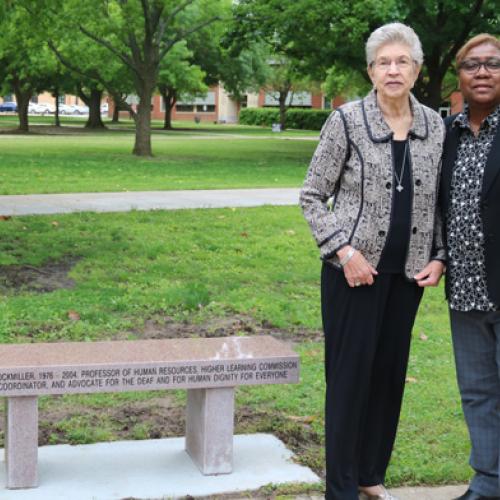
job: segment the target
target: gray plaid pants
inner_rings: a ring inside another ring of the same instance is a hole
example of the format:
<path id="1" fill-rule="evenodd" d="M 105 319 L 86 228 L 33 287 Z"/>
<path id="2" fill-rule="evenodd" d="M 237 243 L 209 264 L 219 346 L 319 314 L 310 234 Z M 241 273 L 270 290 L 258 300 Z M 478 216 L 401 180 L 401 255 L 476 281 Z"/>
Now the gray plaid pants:
<path id="1" fill-rule="evenodd" d="M 462 400 L 462 405 L 471 440 L 471 449 L 470 464 L 475 473 L 470 485 L 471 490 L 483 496 L 492 497 L 500 497 L 499 471 L 500 443 L 500 311 L 490 312 L 473 311 L 465 312 L 450 310 L 453 344 L 456 362 L 457 378 Z"/>

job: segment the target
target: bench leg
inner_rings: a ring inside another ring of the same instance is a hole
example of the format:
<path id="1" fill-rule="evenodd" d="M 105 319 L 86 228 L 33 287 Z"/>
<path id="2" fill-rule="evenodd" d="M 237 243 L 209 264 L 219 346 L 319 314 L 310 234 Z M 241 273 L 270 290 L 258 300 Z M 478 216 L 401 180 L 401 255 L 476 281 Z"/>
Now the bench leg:
<path id="1" fill-rule="evenodd" d="M 233 442 L 234 414 L 234 388 L 217 388 L 215 389 L 192 389 L 187 391 L 186 440 L 186 450 L 204 475 L 226 474 L 232 472 Z"/>
<path id="2" fill-rule="evenodd" d="M 6 487 L 10 489 L 29 488 L 38 486 L 37 467 L 38 445 L 38 397 L 10 397 L 6 399 L 5 456 L 7 476 Z"/>

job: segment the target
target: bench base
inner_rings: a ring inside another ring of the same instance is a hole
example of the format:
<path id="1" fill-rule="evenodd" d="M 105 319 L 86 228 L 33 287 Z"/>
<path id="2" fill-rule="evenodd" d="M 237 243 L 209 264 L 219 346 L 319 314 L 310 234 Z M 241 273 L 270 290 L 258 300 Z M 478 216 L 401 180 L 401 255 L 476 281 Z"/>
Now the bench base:
<path id="1" fill-rule="evenodd" d="M 232 472 L 234 413 L 234 388 L 204 389 L 192 389 L 187 391 L 186 438 L 186 451 L 204 475 L 225 474 Z"/>
<path id="2" fill-rule="evenodd" d="M 233 454 L 234 406 L 234 388 L 218 388 L 214 389 L 191 389 L 187 391 L 186 432 L 185 448 L 193 461 L 204 475 L 228 474 L 232 472 Z M 33 488 L 38 486 L 37 462 L 38 454 L 38 397 L 6 397 L 5 454 L 7 478 L 6 485 L 7 489 Z"/>
<path id="3" fill-rule="evenodd" d="M 8 397 L 6 401 L 5 446 L 5 455 L 7 482 L 6 487 L 10 489 L 31 488 L 38 486 L 37 462 L 38 454 L 38 397 Z"/>

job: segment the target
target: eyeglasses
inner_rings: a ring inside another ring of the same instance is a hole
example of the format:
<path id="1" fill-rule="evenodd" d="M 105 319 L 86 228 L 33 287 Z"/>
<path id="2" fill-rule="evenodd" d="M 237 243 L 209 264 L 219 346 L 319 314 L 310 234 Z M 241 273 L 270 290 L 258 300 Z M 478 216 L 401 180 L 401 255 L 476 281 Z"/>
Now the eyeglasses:
<path id="1" fill-rule="evenodd" d="M 378 69 L 382 71 L 387 71 L 391 68 L 393 63 L 395 64 L 397 69 L 401 71 L 408 70 L 412 65 L 413 61 L 409 59 L 405 58 L 401 58 L 396 60 L 382 59 L 372 62 L 372 66 L 374 66 Z"/>
<path id="2" fill-rule="evenodd" d="M 470 74 L 474 74 L 479 71 L 481 67 L 485 66 L 484 67 L 488 72 L 492 73 L 496 73 L 500 71 L 500 58 L 490 58 L 484 61 L 472 59 L 467 59 L 463 61 L 459 64 L 459 70 L 462 70 L 466 73 Z"/>

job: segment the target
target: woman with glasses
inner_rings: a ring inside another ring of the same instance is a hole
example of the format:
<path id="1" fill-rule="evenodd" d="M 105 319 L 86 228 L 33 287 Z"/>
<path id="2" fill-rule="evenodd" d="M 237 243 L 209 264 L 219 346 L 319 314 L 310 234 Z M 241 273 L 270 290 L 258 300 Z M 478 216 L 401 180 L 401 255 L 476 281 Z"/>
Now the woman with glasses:
<path id="1" fill-rule="evenodd" d="M 326 452 L 326 498 L 334 500 L 358 500 L 358 494 L 367 499 L 395 499 L 383 485 L 396 433 L 405 380 L 412 327 L 424 286 L 436 286 L 442 274 L 444 253 L 435 211 L 444 128 L 440 115 L 416 101 L 411 92 L 424 59 L 420 42 L 413 29 L 400 23 L 391 23 L 373 31 L 366 44 L 367 69 L 374 88 L 364 99 L 343 105 L 332 113 L 324 126 L 300 196 L 302 208 L 320 250 L 323 262 L 321 278 L 322 315 L 325 338 L 326 409 L 325 422 Z"/>
<path id="2" fill-rule="evenodd" d="M 458 383 L 462 398 L 462 405 L 472 444 L 470 463 L 475 472 L 469 489 L 459 500 L 500 500 L 499 466 L 500 456 L 500 174 L 500 39 L 488 34 L 480 34 L 468 41 L 457 53 L 457 66 L 461 92 L 466 103 L 462 112 L 446 120 L 447 135 L 444 149 L 441 194 L 441 201 L 448 258 L 447 265 L 446 293 L 448 297 Z"/>

